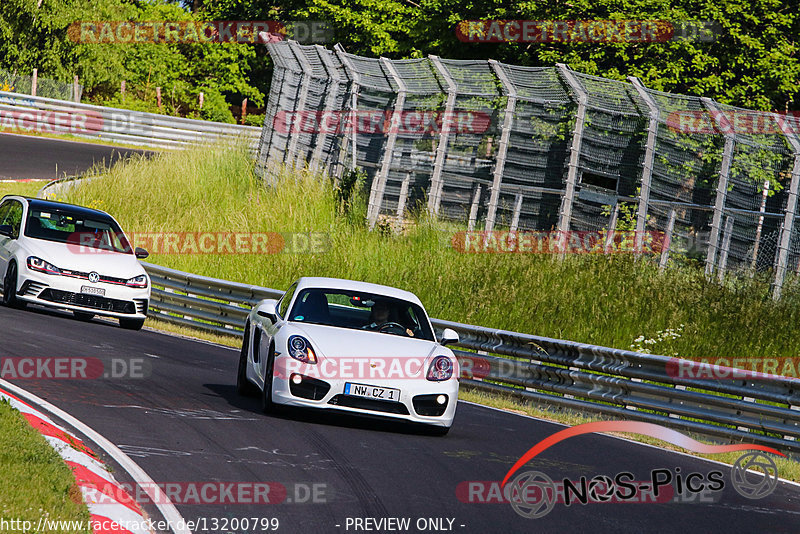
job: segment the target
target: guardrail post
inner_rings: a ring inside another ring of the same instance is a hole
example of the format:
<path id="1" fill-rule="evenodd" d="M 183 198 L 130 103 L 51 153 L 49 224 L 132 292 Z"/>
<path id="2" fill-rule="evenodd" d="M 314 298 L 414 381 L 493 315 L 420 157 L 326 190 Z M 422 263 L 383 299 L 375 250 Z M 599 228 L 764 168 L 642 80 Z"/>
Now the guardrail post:
<path id="1" fill-rule="evenodd" d="M 794 150 L 794 160 L 783 224 L 780 234 L 779 250 L 773 292 L 773 297 L 776 301 L 780 298 L 787 268 L 791 239 L 794 229 L 795 217 L 798 201 L 798 188 L 800 188 L 800 139 L 798 139 L 796 131 L 792 131 L 791 125 L 786 124 L 786 118 L 780 118 L 773 116 L 780 126 L 784 135 Z"/>
<path id="2" fill-rule="evenodd" d="M 722 283 L 726 269 L 731 237 L 732 232 L 733 230 L 734 220 L 733 216 L 727 216 L 725 223 L 718 268 L 717 270 L 718 280 Z"/>
<path id="3" fill-rule="evenodd" d="M 447 150 L 449 136 L 452 128 L 452 117 L 454 110 L 457 93 L 457 85 L 450 75 L 438 56 L 431 55 L 429 58 L 435 68 L 446 82 L 447 86 L 447 96 L 444 119 L 442 122 L 442 129 L 439 136 L 439 142 L 437 147 L 429 194 L 428 209 L 433 216 L 438 214 L 443 186 L 443 180 L 442 176 Z"/>
<path id="4" fill-rule="evenodd" d="M 720 236 L 722 220 L 727 193 L 728 182 L 735 141 L 732 127 L 730 123 L 719 110 L 714 101 L 708 98 L 701 98 L 702 102 L 714 120 L 717 129 L 725 135 L 725 142 L 716 193 L 714 212 L 711 228 L 711 233 L 706 261 L 705 271 L 709 275 L 713 273 Z"/>
<path id="5" fill-rule="evenodd" d="M 292 53 L 302 69 L 300 80 L 300 94 L 294 110 L 299 112 L 301 120 L 306 112 L 306 104 L 310 81 L 313 71 L 307 59 L 304 55 L 296 41 L 289 41 L 288 44 Z M 291 137 L 290 142 L 285 155 L 284 161 L 291 162 L 292 167 L 297 168 L 303 163 L 303 159 L 299 153 L 297 147 L 299 142 L 300 132 L 295 132 Z"/>
<path id="6" fill-rule="evenodd" d="M 393 157 L 398 132 L 402 123 L 402 114 L 405 102 L 407 89 L 405 84 L 389 59 L 380 58 L 381 64 L 387 69 L 398 88 L 395 100 L 390 130 L 384 151 L 381 167 L 372 185 L 367 213 L 369 227 L 374 228 L 380 214 L 385 188 Z"/>
<path id="7" fill-rule="evenodd" d="M 557 63 L 558 71 L 570 88 L 577 101 L 576 121 L 573 131 L 568 172 L 559 217 L 558 225 L 560 248 L 559 258 L 563 259 L 565 255 L 565 239 L 570 228 L 572 209 L 574 202 L 582 141 L 588 97 L 586 93 L 565 64 Z"/>
<path id="8" fill-rule="evenodd" d="M 352 147 L 351 170 L 355 171 L 357 167 L 357 139 L 356 135 L 357 125 L 357 107 L 358 96 L 360 89 L 360 76 L 351 61 L 346 55 L 345 51 L 341 44 L 337 43 L 334 48 L 335 52 L 342 63 L 351 81 L 350 94 L 351 99 L 349 125 L 351 129 L 351 137 L 349 140 Z M 347 147 L 346 138 L 340 153 L 340 162 L 343 162 Z"/>
<path id="9" fill-rule="evenodd" d="M 491 188 L 488 210 L 485 223 L 485 232 L 491 232 L 495 224 L 500 192 L 511 132 L 517 101 L 517 90 L 497 61 L 489 59 L 489 64 L 500 81 L 507 100 L 501 132 L 493 175 L 493 182 Z"/>
<path id="10" fill-rule="evenodd" d="M 337 123 L 337 130 L 341 124 L 337 121 L 342 121 L 341 110 L 334 110 L 335 105 L 340 84 L 342 79 L 334 65 L 329 51 L 320 45 L 315 45 L 316 50 L 326 71 L 328 77 L 326 86 L 327 90 L 324 113 L 338 113 L 336 125 Z M 317 136 L 317 142 L 311 159 L 310 168 L 312 172 L 317 171 L 321 162 L 323 149 L 330 134 L 323 132 L 321 126 Z M 318 120 L 318 125 L 322 122 Z"/>
<path id="11" fill-rule="evenodd" d="M 656 142 L 660 115 L 660 111 L 655 101 L 637 77 L 630 76 L 628 79 L 646 104 L 649 110 L 648 134 L 640 181 L 640 187 L 639 202 L 637 214 L 634 252 L 638 258 L 643 252 L 643 242 L 647 219 L 649 198 L 650 194 Z"/>
<path id="12" fill-rule="evenodd" d="M 667 225 L 663 241 L 662 242 L 662 249 L 659 264 L 659 271 L 663 273 L 667 265 L 669 256 L 677 213 L 676 208 L 671 208 L 669 213 Z"/>

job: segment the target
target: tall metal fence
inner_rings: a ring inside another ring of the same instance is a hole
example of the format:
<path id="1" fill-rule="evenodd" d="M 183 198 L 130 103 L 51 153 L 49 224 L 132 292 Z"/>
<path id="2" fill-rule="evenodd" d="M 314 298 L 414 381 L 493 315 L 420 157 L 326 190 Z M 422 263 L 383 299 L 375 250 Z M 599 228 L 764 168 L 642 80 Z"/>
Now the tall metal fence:
<path id="1" fill-rule="evenodd" d="M 340 177 L 347 168 L 366 170 L 370 183 L 368 218 L 372 226 L 385 217 L 401 217 L 420 206 L 439 216 L 466 224 L 469 229 L 558 231 L 635 230 L 638 246 L 648 231 L 666 234 L 670 253 L 704 261 L 707 273 L 719 275 L 732 270 L 748 274 L 760 272 L 772 280 L 775 298 L 779 297 L 787 273 L 800 271 L 800 241 L 795 223 L 800 172 L 800 122 L 796 117 L 726 106 L 709 99 L 665 93 L 644 87 L 636 77 L 624 82 L 574 72 L 562 63 L 554 67 L 524 67 L 483 60 L 447 60 L 435 56 L 411 60 L 374 59 L 347 54 L 339 44 L 333 50 L 289 41 L 266 45 L 275 65 L 258 158 L 259 172 L 268 180 L 280 165 L 307 166 Z"/>
<path id="2" fill-rule="evenodd" d="M 36 95 L 47 98 L 79 102 L 83 91 L 83 86 L 75 82 L 71 83 L 58 81 L 50 78 L 25 75 L 0 69 L 0 91 L 30 94 Z"/>

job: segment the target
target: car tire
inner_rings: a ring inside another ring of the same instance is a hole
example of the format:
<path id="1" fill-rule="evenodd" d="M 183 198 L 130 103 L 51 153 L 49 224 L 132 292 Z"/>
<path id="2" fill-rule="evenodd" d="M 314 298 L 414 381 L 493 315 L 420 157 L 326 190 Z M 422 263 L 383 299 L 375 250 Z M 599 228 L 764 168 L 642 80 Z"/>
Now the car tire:
<path id="1" fill-rule="evenodd" d="M 267 359 L 265 372 L 264 383 L 262 390 L 262 409 L 264 413 L 271 413 L 275 411 L 275 404 L 272 399 L 272 394 L 274 363 L 274 345 L 270 345 L 269 354 Z"/>
<path id="2" fill-rule="evenodd" d="M 119 323 L 121 328 L 130 330 L 134 330 L 138 331 L 143 327 L 145 320 L 143 319 L 138 319 L 120 318 Z"/>
<path id="3" fill-rule="evenodd" d="M 86 322 L 91 321 L 95 316 L 95 314 L 86 312 L 76 311 L 71 312 L 73 313 L 74 317 L 78 320 Z"/>
<path id="4" fill-rule="evenodd" d="M 3 302 L 6 306 L 19 309 L 22 309 L 26 307 L 26 303 L 17 298 L 17 266 L 15 262 L 11 262 L 8 267 L 7 271 L 4 278 L 3 287 Z"/>
<path id="5" fill-rule="evenodd" d="M 248 322 L 245 327 L 241 351 L 238 365 L 237 378 L 237 393 L 241 396 L 253 397 L 258 392 L 257 387 L 247 378 L 246 371 L 248 363 L 249 342 L 250 334 L 250 326 Z"/>

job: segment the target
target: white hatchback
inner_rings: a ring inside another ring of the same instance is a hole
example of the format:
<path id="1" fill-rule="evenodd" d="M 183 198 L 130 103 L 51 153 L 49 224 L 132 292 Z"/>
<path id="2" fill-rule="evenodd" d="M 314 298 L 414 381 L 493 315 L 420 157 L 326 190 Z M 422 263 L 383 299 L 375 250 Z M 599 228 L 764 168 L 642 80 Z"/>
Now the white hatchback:
<path id="1" fill-rule="evenodd" d="M 118 223 L 109 215 L 102 211 L 59 202 L 16 196 L 4 196 L 0 202 L 0 271 L 3 275 L 3 301 L 7 306 L 23 307 L 28 303 L 71 310 L 76 317 L 83 320 L 89 320 L 96 315 L 118 318 L 122 328 L 138 330 L 144 325 L 150 296 L 150 280 L 138 259 L 148 255 L 145 250 L 138 248 L 134 251 Z"/>

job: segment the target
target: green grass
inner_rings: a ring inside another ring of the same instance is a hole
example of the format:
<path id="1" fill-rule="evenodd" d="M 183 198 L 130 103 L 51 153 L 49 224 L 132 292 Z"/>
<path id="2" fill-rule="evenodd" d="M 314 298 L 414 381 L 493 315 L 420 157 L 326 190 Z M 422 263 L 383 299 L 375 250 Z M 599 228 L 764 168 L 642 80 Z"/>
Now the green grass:
<path id="1" fill-rule="evenodd" d="M 3 471 L 3 482 L 0 486 L 0 517 L 7 519 L 17 519 L 31 521 L 35 526 L 43 516 L 53 520 L 78 521 L 88 521 L 90 517 L 72 473 L 58 454 L 45 440 L 8 402 L 0 402 L 0 465 Z M 69 530 L 71 532 L 89 532 L 88 528 L 84 531 Z"/>
<path id="2" fill-rule="evenodd" d="M 679 337 L 668 337 L 649 347 L 652 352 L 692 358 L 741 357 L 794 357 L 800 338 L 800 294 L 789 286 L 782 301 L 773 303 L 764 284 L 754 282 L 720 285 L 692 266 L 675 266 L 662 275 L 651 261 L 637 261 L 623 255 L 574 255 L 561 262 L 547 255 L 464 254 L 448 247 L 454 224 L 438 225 L 421 218 L 402 235 L 367 230 L 358 209 L 348 217 L 342 215 L 332 183 L 302 172 L 285 178 L 275 187 L 266 186 L 254 176 L 252 165 L 244 149 L 211 147 L 159 154 L 150 159 L 136 158 L 112 168 L 107 176 L 68 194 L 70 201 L 107 210 L 130 232 L 219 231 L 262 232 L 324 232 L 330 236 L 330 250 L 316 254 L 154 254 L 149 261 L 186 271 L 281 289 L 300 276 L 333 276 L 387 284 L 415 291 L 433 317 L 626 349 L 640 336 L 653 339 L 659 331 L 684 325 Z"/>
<path id="3" fill-rule="evenodd" d="M 20 182 L 0 181 L 0 197 L 7 195 L 20 195 L 32 197 L 36 197 L 38 191 L 48 182 L 44 180 L 31 182 Z"/>

